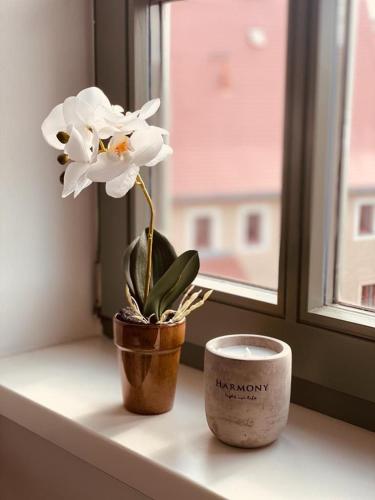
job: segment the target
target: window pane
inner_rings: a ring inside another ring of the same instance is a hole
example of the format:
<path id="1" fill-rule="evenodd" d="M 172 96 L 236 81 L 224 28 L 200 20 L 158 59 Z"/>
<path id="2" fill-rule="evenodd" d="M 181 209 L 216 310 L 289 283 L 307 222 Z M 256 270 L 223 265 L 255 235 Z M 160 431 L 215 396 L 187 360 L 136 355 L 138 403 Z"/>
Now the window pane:
<path id="1" fill-rule="evenodd" d="M 367 285 L 375 282 L 375 228 L 374 224 L 375 196 L 375 64 L 370 64 L 375 58 L 375 0 L 360 0 L 353 3 L 354 8 L 349 21 L 353 35 L 353 43 L 349 50 L 350 75 L 353 79 L 353 89 L 347 100 L 346 105 L 350 111 L 350 140 L 346 165 L 346 171 L 342 172 L 343 200 L 341 216 L 341 230 L 339 252 L 339 264 L 337 272 L 336 301 L 346 304 L 374 308 L 374 285 Z"/>
<path id="2" fill-rule="evenodd" d="M 169 58 L 169 80 L 166 86 L 169 106 L 170 142 L 175 152 L 168 165 L 170 188 L 167 192 L 166 214 L 167 230 L 180 253 L 192 244 L 199 248 L 214 247 L 214 251 L 201 253 L 201 272 L 277 290 L 278 283 L 278 265 L 279 261 L 284 104 L 287 30 L 287 0 L 246 1 L 242 0 L 191 0 L 184 2 L 173 2 L 170 6 L 170 37 Z M 209 219 L 193 217 L 196 212 L 215 211 L 215 216 Z M 195 221 L 196 239 L 191 237 L 191 221 Z"/>

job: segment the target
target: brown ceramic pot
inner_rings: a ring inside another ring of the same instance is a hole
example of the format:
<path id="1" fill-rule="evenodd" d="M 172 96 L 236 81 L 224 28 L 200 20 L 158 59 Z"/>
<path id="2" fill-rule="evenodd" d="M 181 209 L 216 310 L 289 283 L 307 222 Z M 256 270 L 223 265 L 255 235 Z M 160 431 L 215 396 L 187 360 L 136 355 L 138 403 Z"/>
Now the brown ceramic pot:
<path id="1" fill-rule="evenodd" d="M 123 399 L 125 408 L 132 412 L 140 414 L 158 414 L 166 412 L 172 408 L 174 400 L 181 347 L 185 337 L 185 320 L 179 323 L 170 325 L 149 325 L 129 323 L 119 320 L 116 315 L 113 320 L 114 334 L 114 341 L 117 349 L 121 375 Z"/>

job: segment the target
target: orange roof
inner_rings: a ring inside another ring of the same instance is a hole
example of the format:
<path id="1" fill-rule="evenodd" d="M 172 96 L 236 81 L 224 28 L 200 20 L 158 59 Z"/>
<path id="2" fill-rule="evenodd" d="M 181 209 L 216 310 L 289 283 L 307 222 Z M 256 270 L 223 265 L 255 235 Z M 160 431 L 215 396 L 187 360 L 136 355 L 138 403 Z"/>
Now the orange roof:
<path id="1" fill-rule="evenodd" d="M 171 4 L 171 143 L 174 149 L 171 173 L 174 197 L 225 196 L 278 193 L 281 187 L 283 112 L 286 46 L 287 0 L 246 1 L 242 0 L 193 0 Z M 349 179 L 351 187 L 375 187 L 375 30 L 366 7 L 366 2 L 362 0 L 359 19 L 358 42 L 356 52 L 356 79 L 353 99 L 352 140 Z M 265 45 L 256 45 L 257 36 L 265 36 Z"/>

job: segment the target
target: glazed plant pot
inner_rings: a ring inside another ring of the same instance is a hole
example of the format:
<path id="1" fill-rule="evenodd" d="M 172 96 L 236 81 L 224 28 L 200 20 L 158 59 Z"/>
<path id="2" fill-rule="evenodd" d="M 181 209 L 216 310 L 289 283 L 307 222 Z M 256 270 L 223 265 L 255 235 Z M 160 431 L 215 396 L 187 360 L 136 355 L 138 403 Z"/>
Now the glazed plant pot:
<path id="1" fill-rule="evenodd" d="M 158 414 L 168 412 L 173 407 L 181 348 L 185 338 L 185 320 L 175 324 L 165 325 L 130 323 L 120 320 L 116 314 L 113 320 L 114 340 L 117 349 L 121 378 L 124 407 L 131 412 L 141 414 Z"/>

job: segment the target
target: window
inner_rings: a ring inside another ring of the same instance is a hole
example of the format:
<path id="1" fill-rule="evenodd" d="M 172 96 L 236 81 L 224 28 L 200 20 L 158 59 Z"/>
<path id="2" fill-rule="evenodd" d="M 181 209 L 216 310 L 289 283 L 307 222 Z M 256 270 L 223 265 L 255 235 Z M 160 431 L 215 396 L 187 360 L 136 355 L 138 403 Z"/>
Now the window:
<path id="1" fill-rule="evenodd" d="M 375 193 L 373 189 L 373 82 L 371 62 L 375 47 L 372 1 L 277 0 L 247 1 L 202 0 L 172 1 L 125 0 L 126 16 L 117 16 L 107 3 L 95 0 L 101 6 L 96 22 L 98 54 L 98 84 L 117 97 L 120 87 L 113 81 L 118 74 L 129 76 L 123 87 L 123 105 L 134 110 L 149 96 L 161 96 L 163 104 L 156 123 L 170 129 L 170 140 L 175 152 L 169 164 L 142 171 L 157 203 L 157 227 L 171 236 L 179 252 L 192 247 L 200 248 L 201 272 L 196 285 L 215 289 L 209 304 L 189 320 L 183 360 L 201 368 L 205 342 L 213 337 L 239 331 L 261 333 L 286 340 L 293 348 L 294 401 L 362 425 L 370 425 L 374 410 L 375 315 L 372 304 L 375 279 L 373 236 Z M 123 303 L 123 284 L 119 265 L 125 242 L 133 238 L 146 219 L 135 198 L 116 202 L 100 196 L 101 229 L 100 234 L 102 274 L 102 315 L 105 327 L 110 329 L 112 315 Z M 115 64 L 108 56 L 108 36 L 120 52 Z M 121 22 L 126 17 L 129 24 L 121 30 Z"/>
<path id="2" fill-rule="evenodd" d="M 195 229 L 194 227 L 195 236 L 194 247 L 198 249 L 206 249 L 212 247 L 212 239 L 211 232 L 212 230 L 211 225 L 211 221 L 209 217 L 198 217 L 195 221 Z"/>
<path id="3" fill-rule="evenodd" d="M 362 294 L 357 293 L 363 283 L 375 281 L 375 219 L 374 215 L 375 205 L 375 112 L 375 66 L 369 66 L 367 62 L 375 56 L 375 38 L 373 1 L 360 0 L 352 3 L 348 21 L 348 41 L 346 70 L 343 78 L 346 86 L 344 101 L 344 112 L 345 128 L 341 146 L 343 153 L 339 175 L 341 180 L 340 207 L 338 226 L 338 242 L 336 263 L 335 290 L 334 302 L 351 306 L 371 305 L 371 294 L 367 295 L 367 287 L 362 288 Z M 354 226 L 354 239 L 352 232 Z"/>
<path id="4" fill-rule="evenodd" d="M 280 232 L 282 205 L 282 182 L 287 26 L 287 0 L 271 0 L 256 2 L 209 0 L 171 2 L 169 6 L 168 29 L 168 50 L 164 50 L 162 56 L 169 71 L 164 75 L 165 95 L 164 100 L 170 124 L 170 139 L 174 149 L 174 155 L 166 166 L 169 189 L 164 190 L 168 200 L 163 205 L 164 228 L 180 251 L 187 249 L 181 224 L 189 223 L 189 212 L 204 205 L 220 212 L 222 237 L 214 251 L 202 260 L 201 273 L 278 291 L 279 285 Z M 241 220 L 243 235 L 238 238 L 238 213 L 249 205 L 262 203 L 270 213 L 268 233 L 272 238 L 272 251 L 266 246 L 262 214 L 250 213 L 246 220 Z M 208 220 L 195 220 L 200 241 L 191 237 L 187 242 L 202 250 L 210 248 Z M 246 259 L 245 254 L 253 249 L 257 253 L 252 260 Z M 277 16 L 269 16 L 270 9 L 277 11 Z M 223 23 L 227 27 L 223 37 Z"/>
<path id="5" fill-rule="evenodd" d="M 179 246 L 182 248 L 192 248 L 196 249 L 207 257 L 219 253 L 222 246 L 221 223 L 221 218 L 220 211 L 212 207 L 198 207 L 190 208 L 183 213 L 184 221 L 178 229 L 178 234 Z M 184 228 L 184 235 L 181 229 Z"/>
<path id="6" fill-rule="evenodd" d="M 251 246 L 251 245 L 255 245 L 260 243 L 261 237 L 260 230 L 261 232 L 261 218 L 260 214 L 248 214 L 246 220 L 246 226 L 245 235 L 246 243 Z"/>
<path id="7" fill-rule="evenodd" d="M 375 308 L 375 284 L 370 284 L 372 285 L 366 285 L 362 286 L 361 293 L 361 305 L 365 307 Z"/>
<path id="8" fill-rule="evenodd" d="M 375 220 L 374 216 L 375 204 L 371 204 L 367 202 L 359 204 L 357 208 L 356 227 L 356 237 L 371 236 L 375 236 Z"/>
<path id="9" fill-rule="evenodd" d="M 362 205 L 360 208 L 359 231 L 360 236 L 361 235 L 366 234 L 373 234 L 374 230 L 373 225 L 373 213 L 374 207 L 370 205 Z"/>
<path id="10" fill-rule="evenodd" d="M 270 251 L 273 252 L 274 250 L 270 244 L 270 240 L 273 231 L 272 224 L 270 220 L 270 213 L 269 206 L 266 204 L 261 205 L 257 204 L 240 207 L 237 213 L 237 234 L 238 250 L 239 254 L 244 255 L 248 258 L 248 253 L 260 253 L 263 259 Z M 268 256 L 267 260 L 272 262 L 272 257 Z"/>

